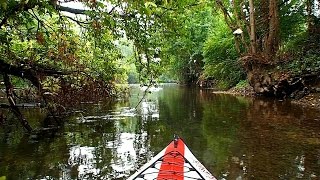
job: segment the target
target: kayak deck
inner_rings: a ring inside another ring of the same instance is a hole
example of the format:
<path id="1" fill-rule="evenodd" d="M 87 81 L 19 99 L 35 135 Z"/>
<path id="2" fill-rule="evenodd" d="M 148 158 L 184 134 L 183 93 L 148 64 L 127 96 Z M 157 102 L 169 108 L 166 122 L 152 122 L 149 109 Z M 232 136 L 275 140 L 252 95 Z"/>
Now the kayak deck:
<path id="1" fill-rule="evenodd" d="M 181 138 L 178 138 L 174 140 L 164 149 L 147 163 L 143 166 L 135 173 L 128 179 L 130 180 L 196 180 L 216 180 L 213 176 L 194 156 Z"/>

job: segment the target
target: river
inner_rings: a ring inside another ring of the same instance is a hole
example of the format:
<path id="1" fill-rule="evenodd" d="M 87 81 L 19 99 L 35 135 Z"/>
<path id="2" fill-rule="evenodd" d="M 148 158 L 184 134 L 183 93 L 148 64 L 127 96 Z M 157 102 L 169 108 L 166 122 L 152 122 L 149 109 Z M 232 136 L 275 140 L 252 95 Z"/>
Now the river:
<path id="1" fill-rule="evenodd" d="M 137 86 L 131 86 L 131 95 L 127 98 L 94 104 L 90 103 L 84 103 L 78 108 L 78 112 L 67 118 L 65 125 L 52 135 L 45 134 L 42 138 L 37 135 L 28 136 L 23 134 L 20 126 L 10 123 L 0 129 L 0 179 L 125 179 L 167 145 L 176 134 L 183 138 L 190 149 L 212 174 L 219 179 L 320 179 L 320 111 L 301 107 L 286 101 L 269 100 L 261 98 L 248 98 L 223 94 L 215 94 L 210 90 L 193 89 L 172 84 L 167 84 L 155 88 L 151 88 L 139 105 L 137 105 L 144 95 L 144 89 Z M 40 109 L 25 109 L 24 113 L 34 127 L 44 126 L 40 120 L 44 115 Z"/>

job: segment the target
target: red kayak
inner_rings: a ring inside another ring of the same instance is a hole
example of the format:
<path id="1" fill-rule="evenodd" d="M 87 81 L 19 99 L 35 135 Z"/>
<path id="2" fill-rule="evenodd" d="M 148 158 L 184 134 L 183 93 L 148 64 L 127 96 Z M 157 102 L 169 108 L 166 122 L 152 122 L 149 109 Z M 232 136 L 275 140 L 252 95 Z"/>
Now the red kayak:
<path id="1" fill-rule="evenodd" d="M 189 149 L 181 138 L 175 138 L 171 143 L 158 154 L 154 157 L 147 163 L 140 168 L 137 172 L 130 176 L 128 180 L 215 180 L 216 178 L 198 161 Z"/>

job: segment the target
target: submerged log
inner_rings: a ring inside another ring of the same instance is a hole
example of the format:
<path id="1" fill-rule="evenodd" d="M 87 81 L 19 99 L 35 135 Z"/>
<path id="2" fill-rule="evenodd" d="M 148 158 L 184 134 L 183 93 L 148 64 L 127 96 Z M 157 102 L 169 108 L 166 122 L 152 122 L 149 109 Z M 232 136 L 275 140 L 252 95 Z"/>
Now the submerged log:
<path id="1" fill-rule="evenodd" d="M 43 104 L 39 103 L 22 103 L 14 105 L 19 108 L 43 108 L 44 106 Z M 4 104 L 0 104 L 0 108 L 10 108 L 10 105 Z"/>

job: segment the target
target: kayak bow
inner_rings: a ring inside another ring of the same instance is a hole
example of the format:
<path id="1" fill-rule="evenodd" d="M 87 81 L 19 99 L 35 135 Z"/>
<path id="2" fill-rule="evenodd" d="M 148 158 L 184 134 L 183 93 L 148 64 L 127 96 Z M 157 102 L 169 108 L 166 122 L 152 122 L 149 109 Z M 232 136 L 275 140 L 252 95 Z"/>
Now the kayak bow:
<path id="1" fill-rule="evenodd" d="M 158 154 L 147 163 L 140 168 L 137 172 L 130 176 L 128 180 L 215 180 L 215 178 L 195 157 L 189 149 L 181 138 L 176 138 L 165 148 Z"/>

